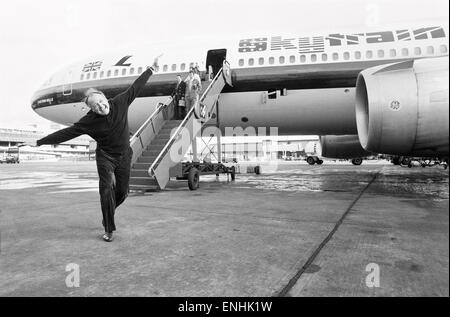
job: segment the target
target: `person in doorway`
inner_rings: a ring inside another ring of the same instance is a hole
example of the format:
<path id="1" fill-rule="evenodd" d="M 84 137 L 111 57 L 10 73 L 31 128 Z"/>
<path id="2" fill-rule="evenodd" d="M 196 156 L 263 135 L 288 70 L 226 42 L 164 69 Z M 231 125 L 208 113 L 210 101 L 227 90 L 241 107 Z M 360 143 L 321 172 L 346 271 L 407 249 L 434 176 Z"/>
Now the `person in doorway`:
<path id="1" fill-rule="evenodd" d="M 37 146 L 48 144 L 58 144 L 85 134 L 91 136 L 97 143 L 96 155 L 97 169 L 99 177 L 99 193 L 105 233 L 102 237 L 104 241 L 113 242 L 113 233 L 116 229 L 115 220 L 115 211 L 125 200 L 128 195 L 131 161 L 133 153 L 129 142 L 130 134 L 128 120 L 128 109 L 130 105 L 142 90 L 149 79 L 158 68 L 158 58 L 156 58 L 152 66 L 142 73 L 127 90 L 117 95 L 111 99 L 107 99 L 104 93 L 92 87 L 86 91 L 84 101 L 90 109 L 88 113 L 72 126 L 58 131 L 34 142 L 29 142 L 24 145 Z"/>
<path id="2" fill-rule="evenodd" d="M 201 80 L 199 75 L 198 75 L 193 67 L 191 67 L 189 73 L 189 74 L 185 81 L 186 83 L 185 101 L 186 105 L 186 112 L 189 112 L 192 108 L 196 106 L 199 100 L 199 96 L 201 88 Z"/>

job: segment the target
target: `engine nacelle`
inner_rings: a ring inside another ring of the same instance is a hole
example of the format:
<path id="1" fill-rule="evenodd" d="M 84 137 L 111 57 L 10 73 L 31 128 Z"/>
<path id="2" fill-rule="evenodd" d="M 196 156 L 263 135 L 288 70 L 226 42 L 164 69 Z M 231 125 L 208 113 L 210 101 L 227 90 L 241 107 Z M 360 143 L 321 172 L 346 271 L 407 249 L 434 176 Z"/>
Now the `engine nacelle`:
<path id="1" fill-rule="evenodd" d="M 356 91 L 356 115 L 359 140 L 364 149 L 372 152 L 398 155 L 421 156 L 448 156 L 449 148 L 449 61 L 447 56 L 439 58 L 429 58 L 373 67 L 363 71 L 358 75 Z"/>
<path id="2" fill-rule="evenodd" d="M 326 136 L 321 136 L 320 140 L 322 151 L 322 156 L 324 157 L 331 158 L 346 159 L 366 157 L 367 156 L 372 155 L 372 153 L 365 151 L 362 147 L 359 140 L 357 135 L 341 135 L 337 136 L 333 135 L 328 135 Z"/>

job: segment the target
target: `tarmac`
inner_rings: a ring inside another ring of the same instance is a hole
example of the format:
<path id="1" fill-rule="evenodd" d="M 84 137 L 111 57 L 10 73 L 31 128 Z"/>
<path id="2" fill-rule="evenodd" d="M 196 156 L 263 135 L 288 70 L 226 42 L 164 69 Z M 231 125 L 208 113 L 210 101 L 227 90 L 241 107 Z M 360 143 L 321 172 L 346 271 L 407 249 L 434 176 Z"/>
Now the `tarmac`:
<path id="1" fill-rule="evenodd" d="M 449 173 L 441 167 L 406 168 L 385 163 L 364 162 L 361 166 L 326 162 L 321 166 L 311 166 L 298 162 L 282 164 L 260 175 L 240 174 L 233 183 L 224 176 L 202 176 L 199 191 L 189 191 L 185 181 L 172 182 L 167 190 L 143 194 L 133 193 L 117 211 L 115 240 L 111 243 L 102 242 L 101 215 L 95 162 L 24 162 L 18 165 L 0 165 L 0 296 L 300 296 L 449 296 Z M 79 269 L 79 285 L 66 282 L 75 281 L 73 273 Z"/>

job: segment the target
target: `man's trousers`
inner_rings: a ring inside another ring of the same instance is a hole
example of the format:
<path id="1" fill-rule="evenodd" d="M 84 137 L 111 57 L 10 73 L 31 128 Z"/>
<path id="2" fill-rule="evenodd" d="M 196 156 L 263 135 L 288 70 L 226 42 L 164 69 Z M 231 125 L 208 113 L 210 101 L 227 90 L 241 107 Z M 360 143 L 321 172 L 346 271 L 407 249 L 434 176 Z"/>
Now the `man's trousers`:
<path id="1" fill-rule="evenodd" d="M 96 154 L 97 169 L 99 177 L 99 189 L 102 213 L 103 215 L 103 224 L 105 228 L 105 232 L 112 232 L 116 230 L 114 218 L 116 208 L 123 203 L 128 195 L 129 189 L 129 181 L 132 155 L 133 153 L 131 148 L 129 148 L 121 156 L 113 156 L 100 149 L 97 149 Z"/>

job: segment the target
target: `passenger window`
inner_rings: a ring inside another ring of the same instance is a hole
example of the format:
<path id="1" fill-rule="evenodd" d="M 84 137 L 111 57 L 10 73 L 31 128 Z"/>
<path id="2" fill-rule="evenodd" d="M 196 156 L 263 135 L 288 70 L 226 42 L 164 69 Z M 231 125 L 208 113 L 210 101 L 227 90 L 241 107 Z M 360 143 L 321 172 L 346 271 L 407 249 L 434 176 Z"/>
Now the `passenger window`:
<path id="1" fill-rule="evenodd" d="M 194 67 L 194 62 L 191 62 L 189 65 L 190 68 Z"/>
<path id="2" fill-rule="evenodd" d="M 141 67 L 139 67 L 138 70 L 138 74 L 141 74 L 143 72 L 143 68 Z"/>
<path id="3" fill-rule="evenodd" d="M 403 48 L 402 51 L 402 56 L 408 56 L 409 54 L 409 50 L 407 48 Z"/>
<path id="4" fill-rule="evenodd" d="M 448 50 L 447 45 L 441 45 L 440 48 L 440 52 L 444 54 L 448 52 Z"/>
<path id="5" fill-rule="evenodd" d="M 338 61 L 339 59 L 339 54 L 338 53 L 334 53 L 333 52 L 332 57 L 334 61 Z"/>
<path id="6" fill-rule="evenodd" d="M 108 70 L 107 73 L 107 77 L 111 77 L 111 70 Z"/>
<path id="7" fill-rule="evenodd" d="M 355 59 L 359 59 L 357 60 L 361 59 L 361 52 L 360 51 L 356 51 L 355 54 Z"/>
<path id="8" fill-rule="evenodd" d="M 322 61 L 327 61 L 328 57 L 327 54 L 322 54 Z"/>
<path id="9" fill-rule="evenodd" d="M 396 50 L 395 49 L 391 49 L 390 52 L 390 57 L 396 57 Z"/>
<path id="10" fill-rule="evenodd" d="M 91 79 L 90 78 L 90 73 L 88 73 L 86 77 L 87 80 Z"/>
<path id="11" fill-rule="evenodd" d="M 241 59 L 239 61 L 239 66 L 244 66 L 244 61 L 245 60 Z"/>
<path id="12" fill-rule="evenodd" d="M 317 55 L 316 54 L 312 54 L 311 57 L 311 62 L 316 62 L 317 60 Z"/>
<path id="13" fill-rule="evenodd" d="M 350 58 L 350 53 L 348 52 L 344 52 L 343 56 L 344 60 L 349 60 Z"/>
<path id="14" fill-rule="evenodd" d="M 253 66 L 254 64 L 254 59 L 252 58 L 250 58 L 248 62 L 249 66 Z"/>
<path id="15" fill-rule="evenodd" d="M 415 47 L 414 50 L 415 55 L 421 55 L 422 53 L 421 48 L 419 47 Z"/>
<path id="16" fill-rule="evenodd" d="M 264 58 L 259 58 L 258 63 L 260 65 L 264 65 Z"/>
<path id="17" fill-rule="evenodd" d="M 300 58 L 301 63 L 305 63 L 306 61 L 306 55 L 301 55 Z"/>
<path id="18" fill-rule="evenodd" d="M 434 47 L 432 46 L 428 46 L 427 49 L 427 54 L 434 55 Z"/>
<path id="19" fill-rule="evenodd" d="M 369 59 L 373 58 L 373 52 L 369 50 L 367 51 L 366 52 L 366 58 Z"/>
<path id="20" fill-rule="evenodd" d="M 172 64 L 171 69 L 172 71 L 176 71 L 177 68 L 176 64 Z"/>
<path id="21" fill-rule="evenodd" d="M 385 54 L 384 55 L 384 50 L 378 50 L 377 54 L 378 56 L 378 58 L 384 58 Z"/>
<path id="22" fill-rule="evenodd" d="M 180 68 L 182 72 L 183 71 L 184 71 L 186 67 L 186 64 L 184 63 L 182 63 Z"/>
<path id="23" fill-rule="evenodd" d="M 290 63 L 295 63 L 296 61 L 296 60 L 295 56 L 290 56 Z"/>
<path id="24" fill-rule="evenodd" d="M 128 69 L 125 68 L 123 69 L 122 70 L 122 76 L 125 76 L 126 74 L 126 70 Z"/>
<path id="25" fill-rule="evenodd" d="M 280 56 L 279 58 L 279 62 L 280 64 L 284 64 L 285 62 L 285 57 L 284 56 Z"/>
<path id="26" fill-rule="evenodd" d="M 83 81 L 84 79 L 84 74 L 81 74 L 80 79 L 80 81 Z"/>
<path id="27" fill-rule="evenodd" d="M 97 77 L 97 72 L 94 72 L 93 75 L 93 79 L 96 79 Z"/>
<path id="28" fill-rule="evenodd" d="M 272 65 L 276 62 L 275 61 L 274 57 L 270 57 L 269 60 L 269 64 Z"/>
<path id="29" fill-rule="evenodd" d="M 119 71 L 117 68 L 114 72 L 114 76 L 118 77 L 117 76 L 119 75 Z"/>
<path id="30" fill-rule="evenodd" d="M 133 75 L 134 74 L 134 70 L 136 70 L 132 67 L 131 69 L 130 67 L 130 75 Z"/>
<path id="31" fill-rule="evenodd" d="M 163 65 L 163 72 L 167 72 L 168 70 L 168 65 Z"/>

